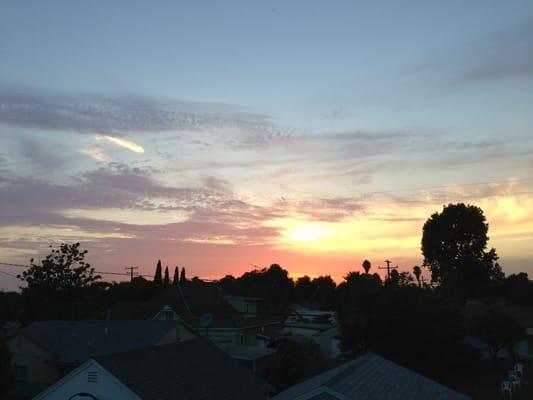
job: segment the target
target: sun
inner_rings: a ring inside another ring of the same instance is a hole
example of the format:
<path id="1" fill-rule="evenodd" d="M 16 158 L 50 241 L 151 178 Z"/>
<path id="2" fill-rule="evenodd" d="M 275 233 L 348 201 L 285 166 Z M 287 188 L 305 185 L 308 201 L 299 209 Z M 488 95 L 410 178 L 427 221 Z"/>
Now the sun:
<path id="1" fill-rule="evenodd" d="M 308 224 L 294 228 L 290 231 L 288 236 L 293 240 L 299 242 L 306 242 L 315 241 L 324 237 L 327 236 L 327 232 L 324 231 L 318 227 L 312 224 Z"/>

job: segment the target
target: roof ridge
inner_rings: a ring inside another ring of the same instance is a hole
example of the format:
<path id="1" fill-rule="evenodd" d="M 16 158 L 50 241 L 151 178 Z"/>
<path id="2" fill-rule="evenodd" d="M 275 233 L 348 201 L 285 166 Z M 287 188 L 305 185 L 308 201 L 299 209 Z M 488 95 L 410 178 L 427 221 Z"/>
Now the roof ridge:
<path id="1" fill-rule="evenodd" d="M 322 386 L 328 386 L 332 385 L 345 377 L 353 372 L 362 365 L 364 361 L 368 359 L 374 353 L 367 353 L 357 358 L 339 366 L 338 368 L 345 366 L 345 368 L 337 374 L 325 382 L 324 382 Z"/>

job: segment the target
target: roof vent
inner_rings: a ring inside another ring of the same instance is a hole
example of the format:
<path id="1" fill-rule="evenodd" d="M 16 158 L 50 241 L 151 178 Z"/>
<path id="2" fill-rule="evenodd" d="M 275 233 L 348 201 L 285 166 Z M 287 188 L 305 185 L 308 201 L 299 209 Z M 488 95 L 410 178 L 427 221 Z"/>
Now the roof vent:
<path id="1" fill-rule="evenodd" d="M 89 371 L 87 375 L 87 379 L 88 383 L 98 383 L 98 372 L 96 371 Z"/>

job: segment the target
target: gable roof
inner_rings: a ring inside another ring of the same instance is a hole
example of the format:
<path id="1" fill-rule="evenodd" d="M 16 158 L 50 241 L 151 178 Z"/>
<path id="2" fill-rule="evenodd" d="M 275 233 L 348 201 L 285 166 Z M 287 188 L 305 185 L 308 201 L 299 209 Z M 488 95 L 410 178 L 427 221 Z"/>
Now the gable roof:
<path id="1" fill-rule="evenodd" d="M 147 347 L 155 344 L 176 325 L 173 321 L 136 320 L 130 321 L 92 320 L 82 320 L 80 321 L 36 321 L 26 327 L 21 331 L 22 335 L 28 338 L 44 349 L 50 352 L 50 360 L 67 363 L 79 363 L 97 355 L 112 353 Z"/>
<path id="2" fill-rule="evenodd" d="M 200 328 L 200 318 L 202 314 L 210 313 L 214 316 L 209 328 L 230 328 L 256 326 L 262 324 L 257 319 L 243 318 L 228 302 L 221 291 L 216 285 L 208 283 L 186 281 L 162 291 L 146 302 L 120 302 L 111 307 L 109 318 L 114 319 L 151 319 L 166 305 L 170 306 L 181 318 L 195 328 Z"/>
<path id="3" fill-rule="evenodd" d="M 272 400 L 293 400 L 298 399 L 305 394 L 314 394 L 319 397 L 309 397 L 313 399 L 326 399 L 333 398 L 355 400 L 368 400 L 377 399 L 402 400 L 406 399 L 415 400 L 421 399 L 445 400 L 466 400 L 471 398 L 400 366 L 373 353 L 370 353 L 357 359 L 325 372 L 290 388 L 273 397 Z M 329 392 L 321 397 L 321 388 Z M 340 396 L 335 396 L 336 392 Z"/>
<path id="4" fill-rule="evenodd" d="M 264 380 L 253 374 L 244 366 L 230 357 L 217 347 L 206 340 L 201 338 L 106 356 L 96 357 L 95 360 L 141 398 L 145 400 L 189 399 L 202 400 L 261 400 L 267 397 L 270 387 Z"/>

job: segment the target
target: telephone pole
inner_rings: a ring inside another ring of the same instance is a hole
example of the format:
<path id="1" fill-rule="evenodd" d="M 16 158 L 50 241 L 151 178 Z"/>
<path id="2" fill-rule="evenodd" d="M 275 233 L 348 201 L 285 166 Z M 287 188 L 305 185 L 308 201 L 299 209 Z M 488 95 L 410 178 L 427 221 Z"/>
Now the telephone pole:
<path id="1" fill-rule="evenodd" d="M 378 269 L 386 269 L 387 271 L 387 278 L 391 279 L 390 278 L 390 270 L 393 269 L 398 269 L 398 266 L 394 267 L 390 267 L 391 261 L 388 260 L 388 259 L 384 261 L 387 265 L 387 267 L 383 267 L 379 266 Z"/>
<path id="2" fill-rule="evenodd" d="M 134 275 L 134 270 L 138 269 L 140 267 L 125 267 L 125 270 L 130 272 L 130 281 L 132 282 L 135 275 L 137 275 L 137 273 L 136 271 Z"/>

